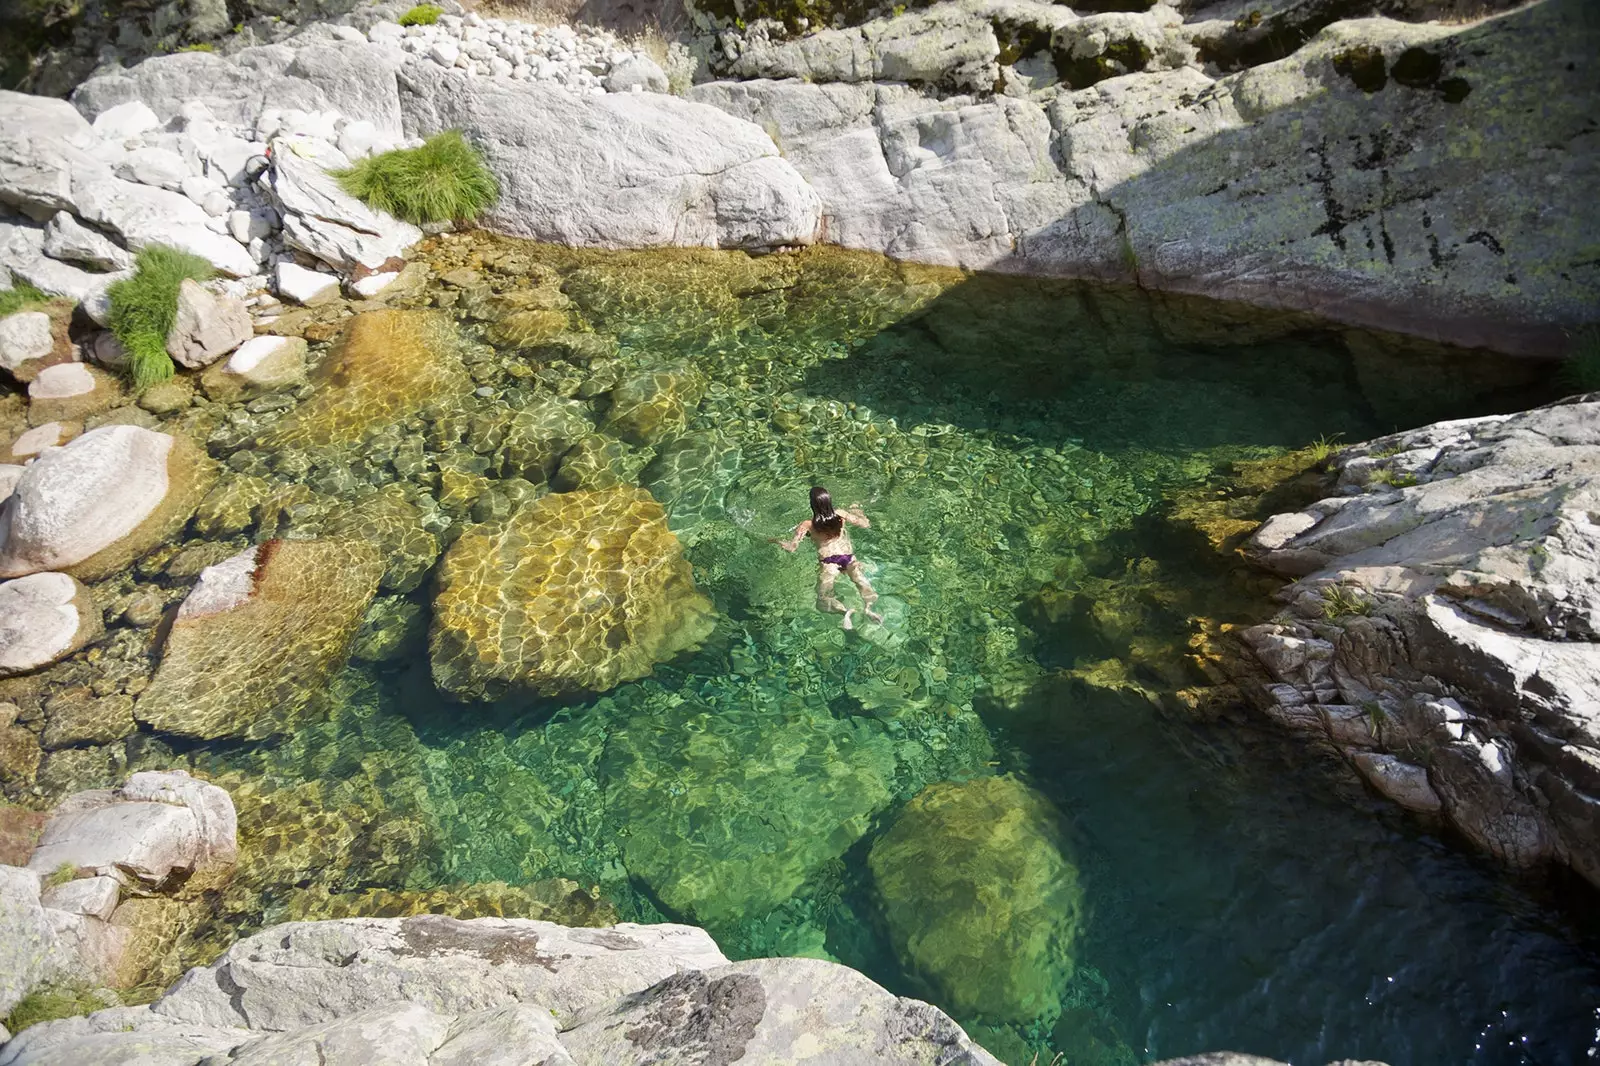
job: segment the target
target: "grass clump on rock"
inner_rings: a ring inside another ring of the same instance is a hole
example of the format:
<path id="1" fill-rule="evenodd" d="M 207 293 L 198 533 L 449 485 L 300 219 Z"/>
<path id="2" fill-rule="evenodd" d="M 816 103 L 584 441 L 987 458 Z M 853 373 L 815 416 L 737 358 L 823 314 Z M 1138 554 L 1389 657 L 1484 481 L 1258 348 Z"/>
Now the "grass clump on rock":
<path id="1" fill-rule="evenodd" d="M 499 194 L 498 183 L 476 149 L 467 142 L 458 130 L 439 132 L 415 149 L 399 149 L 371 156 L 336 174 L 342 188 L 368 205 L 414 224 L 475 219 L 494 203 Z"/>
<path id="2" fill-rule="evenodd" d="M 106 1008 L 108 1004 L 92 994 L 87 987 L 64 985 L 55 987 L 43 986 L 34 989 L 18 1001 L 4 1020 L 5 1027 L 14 1035 L 31 1026 L 43 1022 L 84 1015 Z"/>
<path id="3" fill-rule="evenodd" d="M 440 16 L 444 13 L 442 8 L 433 4 L 424 3 L 413 6 L 398 19 L 398 23 L 402 26 L 425 25 L 434 25 Z"/>
<path id="4" fill-rule="evenodd" d="M 109 289 L 111 330 L 122 344 L 128 356 L 128 373 L 135 389 L 140 390 L 173 377 L 175 370 L 166 348 L 166 338 L 175 320 L 179 287 L 185 279 L 204 281 L 212 276 L 213 270 L 209 263 L 198 256 L 165 246 L 152 245 L 137 253 L 135 276 L 115 283 Z"/>
<path id="5" fill-rule="evenodd" d="M 17 282 L 13 288 L 0 292 L 0 318 L 14 313 L 32 308 L 37 305 L 49 302 L 51 297 L 27 282 Z"/>

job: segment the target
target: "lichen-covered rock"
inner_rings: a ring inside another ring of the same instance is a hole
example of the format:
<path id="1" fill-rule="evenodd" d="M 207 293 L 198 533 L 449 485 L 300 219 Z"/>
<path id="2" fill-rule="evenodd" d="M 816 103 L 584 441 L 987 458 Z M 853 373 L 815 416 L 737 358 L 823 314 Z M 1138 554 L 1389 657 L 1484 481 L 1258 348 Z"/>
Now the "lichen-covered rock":
<path id="1" fill-rule="evenodd" d="M 61 659 L 98 638 L 103 632 L 101 615 L 88 590 L 82 583 L 64 573 L 43 572 L 0 583 L 0 678 L 31 671 Z"/>
<path id="2" fill-rule="evenodd" d="M 957 1011 L 998 1021 L 1023 1023 L 1058 1012 L 1062 991 L 1073 970 L 1072 949 L 1083 903 L 1075 868 L 1065 856 L 1059 816 L 1046 799 L 1010 775 L 931 785 L 918 794 L 871 850 L 868 861 L 892 942 L 903 964 Z"/>
<path id="3" fill-rule="evenodd" d="M 758 736 L 717 729 L 717 709 L 688 701 L 660 712 L 657 729 L 619 731 L 608 745 L 602 771 L 606 784 L 606 807 L 618 824 L 630 827 L 623 851 L 629 873 L 649 884 L 655 896 L 675 912 L 715 927 L 766 914 L 791 896 L 826 864 L 840 856 L 865 834 L 874 815 L 891 801 L 896 769 L 892 743 L 860 719 L 840 719 L 806 706 L 775 708 Z"/>
<path id="4" fill-rule="evenodd" d="M 87 581 L 111 574 L 178 533 L 216 478 L 216 464 L 189 440 L 130 425 L 109 425 L 90 431 L 28 465 L 0 517 L 0 577 L 13 577 L 55 569 Z"/>
<path id="5" fill-rule="evenodd" d="M 261 738 L 290 727 L 315 696 L 330 672 L 342 664 L 364 609 L 375 592 L 384 565 L 371 544 L 345 540 L 274 540 L 254 547 L 205 571 L 179 610 L 163 648 L 160 668 L 136 704 L 135 717 L 155 730 L 189 736 Z"/>
<path id="6" fill-rule="evenodd" d="M 446 553 L 439 575 L 430 645 L 434 679 L 441 689 L 460 698 L 485 699 L 518 689 L 548 694 L 606 690 L 621 682 L 646 676 L 656 664 L 696 645 L 712 628 L 711 603 L 695 589 L 691 570 L 660 506 L 643 489 L 621 488 L 547 496 L 519 508 L 509 519 L 468 528 Z"/>
<path id="7" fill-rule="evenodd" d="M 219 403 L 232 403 L 297 386 L 306 380 L 307 343 L 303 338 L 293 337 L 259 336 L 246 340 L 227 359 L 212 364 L 201 377 L 201 387 L 209 398 Z"/>
<path id="8" fill-rule="evenodd" d="M 263 447 L 276 448 L 334 444 L 357 440 L 370 429 L 409 416 L 427 404 L 453 404 L 470 393 L 473 387 L 462 363 L 458 340 L 449 317 L 437 312 L 382 309 L 351 317 L 334 351 L 319 366 L 313 378 L 317 391 L 262 437 Z"/>
<path id="9" fill-rule="evenodd" d="M 704 380 L 690 369 L 643 371 L 624 379 L 611 393 L 612 404 L 601 429 L 636 445 L 650 445 L 684 431 L 689 413 L 699 404 L 705 388 Z"/>

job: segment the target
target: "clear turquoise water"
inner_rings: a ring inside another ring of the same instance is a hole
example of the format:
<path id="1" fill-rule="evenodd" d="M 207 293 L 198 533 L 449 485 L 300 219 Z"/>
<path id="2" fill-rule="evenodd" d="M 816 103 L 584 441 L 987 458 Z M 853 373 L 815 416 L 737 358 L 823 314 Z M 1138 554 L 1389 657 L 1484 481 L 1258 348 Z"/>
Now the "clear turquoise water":
<path id="1" fill-rule="evenodd" d="M 1600 1051 L 1600 935 L 1578 918 L 1593 902 L 1505 875 L 1370 799 L 1327 759 L 1262 727 L 1240 707 L 1204 723 L 1157 707 L 1160 696 L 1205 682 L 1181 654 L 1199 619 L 1248 620 L 1270 612 L 1267 583 L 1227 562 L 1169 514 L 1180 493 L 1226 482 L 1231 462 L 1270 457 L 1330 435 L 1352 441 L 1405 424 L 1538 401 L 1537 374 L 1458 354 L 1382 349 L 1316 327 L 1190 301 L 1153 304 L 1135 292 L 1018 279 L 925 277 L 869 259 L 822 260 L 752 278 L 744 257 L 569 259 L 549 252 L 583 327 L 616 337 L 624 369 L 692 366 L 710 385 L 684 436 L 641 455 L 641 480 L 665 505 L 720 623 L 702 649 L 599 697 L 462 706 L 436 694 L 420 644 L 398 662 L 346 669 L 328 718 L 279 742 L 201 755 L 289 790 L 309 780 L 368 819 L 346 865 L 324 877 L 335 891 L 567 877 L 598 885 L 628 920 L 686 919 L 706 925 L 729 955 L 815 954 L 853 964 L 895 991 L 941 1000 L 893 950 L 866 856 L 908 801 L 930 783 L 1013 772 L 1059 809 L 1086 903 L 1055 1009 L 1024 1023 L 951 1012 L 1007 1061 L 1123 1063 L 1227 1047 L 1307 1063 L 1372 1056 L 1393 1064 L 1581 1062 Z M 848 634 L 813 608 L 814 563 L 767 543 L 804 517 L 805 489 L 816 482 L 865 505 L 875 525 L 855 538 L 889 620 Z M 544 366 L 545 378 L 483 374 L 493 402 L 523 405 L 577 367 Z"/>

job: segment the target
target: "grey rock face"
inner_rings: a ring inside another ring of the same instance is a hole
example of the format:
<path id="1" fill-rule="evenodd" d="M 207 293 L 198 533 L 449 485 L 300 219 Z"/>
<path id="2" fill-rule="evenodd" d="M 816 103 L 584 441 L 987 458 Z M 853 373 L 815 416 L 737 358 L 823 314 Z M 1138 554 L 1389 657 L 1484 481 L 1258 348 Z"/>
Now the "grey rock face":
<path id="1" fill-rule="evenodd" d="M 580 245 L 621 246 L 688 245 L 755 248 L 810 243 L 817 239 L 820 206 L 815 195 L 760 129 L 712 109 L 654 93 L 578 97 L 536 84 L 474 82 L 431 65 L 413 65 L 401 71 L 401 101 L 407 132 L 423 135 L 458 127 L 480 148 L 501 182 L 501 200 L 484 219 L 490 227 L 513 234 Z"/>
<path id="2" fill-rule="evenodd" d="M 1245 688 L 1275 719 L 1332 740 L 1376 790 L 1414 811 L 1437 812 L 1483 849 L 1514 865 L 1561 861 L 1600 885 L 1600 526 L 1600 397 L 1590 396 L 1519 414 L 1440 423 L 1348 448 L 1335 458 L 1340 494 L 1264 524 L 1245 549 L 1260 565 L 1299 579 L 1281 593 L 1293 617 L 1242 631 L 1244 639 L 1270 676 Z"/>
<path id="3" fill-rule="evenodd" d="M 896 997 L 847 967 L 811 959 L 771 959 L 729 964 L 702 930 L 674 925 L 571 929 L 536 920 L 420 918 L 356 919 L 279 925 L 239 942 L 211 967 L 193 969 L 152 1006 L 111 1010 L 31 1027 L 0 1050 L 4 1066 L 66 1061 L 171 1066 L 225 1053 L 234 1064 L 317 1061 L 336 1066 L 383 1062 L 449 1066 L 571 1066 L 752 1061 L 997 1066 L 949 1017 L 925 1003 Z"/>
<path id="4" fill-rule="evenodd" d="M 372 209 L 344 192 L 323 167 L 299 155 L 288 143 L 276 142 L 271 180 L 273 194 L 284 218 L 286 243 L 338 268 L 375 270 L 398 256 L 423 236 L 417 227 Z"/>
<path id="5" fill-rule="evenodd" d="M 251 338 L 253 331 L 249 310 L 237 298 L 213 294 L 194 281 L 186 279 L 180 285 L 174 322 L 165 340 L 166 349 L 175 361 L 192 369 L 205 367 Z"/>
<path id="6" fill-rule="evenodd" d="M 42 252 L 55 259 L 71 262 L 103 271 L 120 271 L 133 267 L 133 256 L 100 233 L 81 224 L 70 214 L 64 211 L 52 217 L 45 230 Z"/>
<path id="7" fill-rule="evenodd" d="M 665 93 L 668 89 L 668 80 L 666 75 L 656 63 L 648 57 L 637 54 L 613 66 L 606 78 L 605 86 L 609 92 L 630 92 L 636 88 L 642 91 Z"/>
<path id="8" fill-rule="evenodd" d="M 67 102 L 0 90 L 0 204 L 8 204 L 42 220 L 57 210 L 71 210 L 74 202 L 73 177 L 107 169 L 83 149 L 92 139 L 88 123 Z"/>
<path id="9" fill-rule="evenodd" d="M 55 346 L 50 316 L 40 311 L 20 311 L 0 319 L 0 366 L 9 371 L 15 371 L 25 363 L 48 355 Z"/>

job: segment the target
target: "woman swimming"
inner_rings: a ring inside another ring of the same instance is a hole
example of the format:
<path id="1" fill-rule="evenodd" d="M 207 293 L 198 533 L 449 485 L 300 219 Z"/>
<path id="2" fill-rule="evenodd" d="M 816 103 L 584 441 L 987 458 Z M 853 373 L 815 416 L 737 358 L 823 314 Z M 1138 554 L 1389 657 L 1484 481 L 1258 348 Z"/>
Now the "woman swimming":
<path id="1" fill-rule="evenodd" d="M 819 486 L 810 490 L 812 518 L 800 523 L 789 540 L 774 539 L 785 551 L 794 552 L 803 538 L 809 535 L 816 545 L 820 567 L 817 600 L 818 610 L 843 614 L 842 628 L 852 630 L 853 609 L 848 609 L 833 592 L 837 576 L 842 572 L 849 576 L 860 592 L 864 612 L 871 621 L 882 623 L 883 617 L 872 609 L 878 596 L 864 574 L 861 562 L 855 558 L 846 524 L 870 529 L 870 523 L 857 504 L 836 511 L 826 489 Z"/>

